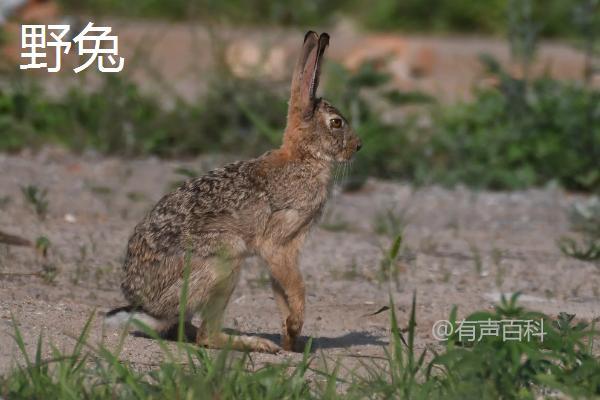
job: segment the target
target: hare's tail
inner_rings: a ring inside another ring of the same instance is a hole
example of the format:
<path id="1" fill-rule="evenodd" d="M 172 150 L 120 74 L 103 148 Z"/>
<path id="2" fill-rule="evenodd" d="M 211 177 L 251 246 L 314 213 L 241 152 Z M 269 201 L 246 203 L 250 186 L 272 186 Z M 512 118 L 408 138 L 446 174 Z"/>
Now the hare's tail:
<path id="1" fill-rule="evenodd" d="M 104 323 L 110 327 L 121 327 L 129 325 L 133 329 L 135 330 L 136 326 L 131 323 L 134 319 L 151 329 L 158 332 L 162 331 L 170 327 L 172 323 L 168 321 L 154 317 L 146 313 L 139 307 L 128 305 L 129 306 L 118 307 L 106 313 Z"/>

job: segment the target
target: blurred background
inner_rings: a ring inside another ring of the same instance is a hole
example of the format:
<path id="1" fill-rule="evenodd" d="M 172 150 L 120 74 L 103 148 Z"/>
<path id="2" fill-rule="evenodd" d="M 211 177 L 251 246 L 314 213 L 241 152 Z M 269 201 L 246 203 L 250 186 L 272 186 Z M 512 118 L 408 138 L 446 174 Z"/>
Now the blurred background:
<path id="1" fill-rule="evenodd" d="M 415 185 L 436 184 L 500 190 L 556 185 L 575 192 L 600 192 L 600 0 L 383 0 L 371 2 L 352 0 L 255 0 L 251 1 L 177 0 L 0 0 L 0 152 L 18 153 L 56 145 L 73 151 L 132 157 L 152 156 L 185 158 L 210 153 L 252 157 L 280 143 L 285 119 L 290 76 L 305 30 L 329 31 L 332 38 L 319 91 L 348 117 L 365 143 L 346 182 L 348 190 L 359 188 L 367 176 L 406 181 Z M 20 24 L 70 24 L 72 38 L 91 20 L 98 26 L 109 26 L 119 38 L 119 54 L 125 58 L 125 68 L 118 74 L 100 74 L 95 67 L 76 75 L 72 69 L 82 63 L 74 49 L 63 60 L 62 72 L 54 74 L 41 70 L 22 71 Z"/>

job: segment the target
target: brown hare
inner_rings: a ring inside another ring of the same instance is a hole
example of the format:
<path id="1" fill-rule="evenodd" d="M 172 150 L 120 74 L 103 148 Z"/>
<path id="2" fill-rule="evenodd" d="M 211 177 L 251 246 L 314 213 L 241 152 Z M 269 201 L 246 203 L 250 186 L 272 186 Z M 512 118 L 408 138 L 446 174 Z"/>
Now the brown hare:
<path id="1" fill-rule="evenodd" d="M 322 58 L 329 41 L 329 34 L 309 31 L 305 36 L 301 54 L 294 71 L 286 126 L 281 147 L 252 160 L 236 162 L 189 181 L 164 197 L 136 227 L 127 247 L 122 290 L 130 305 L 109 311 L 106 322 L 118 323 L 130 318 L 137 318 L 159 332 L 169 331 L 178 321 L 180 297 L 185 282 L 184 273 L 189 270 L 188 291 L 185 319 L 188 323 L 196 311 L 202 316 L 202 326 L 197 329 L 196 342 L 200 345 L 216 348 L 230 346 L 235 349 L 251 351 L 277 352 L 281 348 L 271 341 L 256 337 L 228 335 L 221 331 L 223 314 L 237 282 L 242 261 L 247 256 L 258 255 L 268 263 L 273 290 L 282 318 L 282 348 L 291 351 L 304 323 L 305 288 L 298 264 L 299 251 L 311 226 L 319 218 L 329 194 L 335 163 L 350 160 L 361 146 L 361 142 L 340 112 L 326 101 L 316 97 Z"/>

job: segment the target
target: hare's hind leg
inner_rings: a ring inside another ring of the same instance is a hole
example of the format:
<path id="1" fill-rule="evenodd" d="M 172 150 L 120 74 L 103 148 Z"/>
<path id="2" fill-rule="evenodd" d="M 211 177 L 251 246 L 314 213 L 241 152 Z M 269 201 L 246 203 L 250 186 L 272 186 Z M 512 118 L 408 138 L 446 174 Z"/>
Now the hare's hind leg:
<path id="1" fill-rule="evenodd" d="M 224 313 L 237 282 L 239 275 L 239 264 L 241 260 L 238 264 L 233 266 L 231 275 L 218 279 L 215 284 L 211 289 L 207 301 L 201 306 L 202 323 L 201 327 L 197 329 L 196 340 L 197 344 L 211 348 L 229 348 L 242 351 L 254 351 L 276 353 L 281 349 L 276 344 L 266 339 L 255 337 L 235 335 L 230 335 L 221 331 Z"/>

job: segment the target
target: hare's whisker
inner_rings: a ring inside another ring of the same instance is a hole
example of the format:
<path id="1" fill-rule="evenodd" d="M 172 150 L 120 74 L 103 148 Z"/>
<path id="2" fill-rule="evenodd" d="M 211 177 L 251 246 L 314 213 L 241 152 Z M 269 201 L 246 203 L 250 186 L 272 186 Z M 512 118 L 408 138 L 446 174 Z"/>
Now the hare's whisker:
<path id="1" fill-rule="evenodd" d="M 345 184 L 347 180 L 348 176 L 349 168 L 349 163 L 347 160 L 345 163 L 344 161 L 343 172 L 342 184 Z"/>
<path id="2" fill-rule="evenodd" d="M 340 163 L 338 163 L 335 165 L 334 182 L 334 186 L 338 186 L 340 182 L 341 174 L 341 168 Z"/>
<path id="3" fill-rule="evenodd" d="M 334 166 L 332 173 L 332 188 L 335 189 L 336 182 L 337 176 L 337 166 Z"/>

